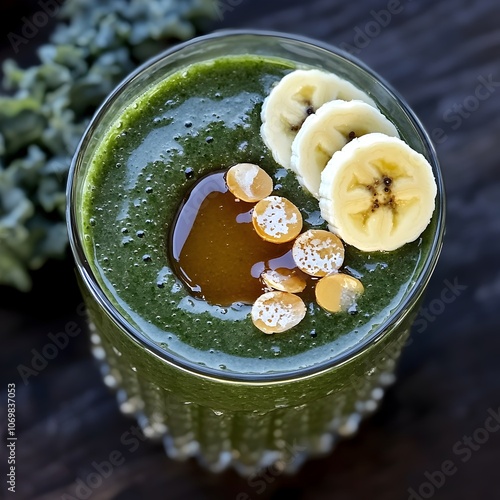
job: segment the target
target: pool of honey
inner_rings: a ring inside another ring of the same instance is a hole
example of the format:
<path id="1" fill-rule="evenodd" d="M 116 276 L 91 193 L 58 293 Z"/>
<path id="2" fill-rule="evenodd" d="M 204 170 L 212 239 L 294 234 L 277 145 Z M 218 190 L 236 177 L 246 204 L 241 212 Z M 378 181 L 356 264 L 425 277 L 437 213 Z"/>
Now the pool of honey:
<path id="1" fill-rule="evenodd" d="M 200 179 L 184 200 L 177 214 L 169 239 L 168 248 L 173 270 L 193 296 L 204 300 L 213 305 L 226 306 L 236 303 L 252 304 L 260 295 L 268 290 L 260 277 L 264 270 L 282 268 L 293 269 L 307 280 L 309 285 L 304 293 L 312 286 L 312 279 L 297 269 L 293 260 L 291 250 L 294 241 L 278 244 L 265 241 L 256 233 L 252 223 L 252 211 L 255 204 L 244 202 L 238 199 L 228 190 L 225 180 L 225 171 L 218 171 Z"/>

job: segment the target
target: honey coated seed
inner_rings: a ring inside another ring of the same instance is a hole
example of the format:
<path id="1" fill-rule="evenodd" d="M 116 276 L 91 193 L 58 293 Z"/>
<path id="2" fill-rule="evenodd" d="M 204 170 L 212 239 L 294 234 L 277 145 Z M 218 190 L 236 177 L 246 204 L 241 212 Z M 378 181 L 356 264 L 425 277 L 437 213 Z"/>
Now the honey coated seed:
<path id="1" fill-rule="evenodd" d="M 240 163 L 231 167 L 228 171 L 226 177 L 226 181 L 229 191 L 237 198 L 245 202 L 255 203 L 265 198 L 270 195 L 273 189 L 273 182 L 271 177 L 261 168 L 257 165 L 249 163 Z"/>
<path id="2" fill-rule="evenodd" d="M 298 268 L 302 271 L 310 275 L 317 277 L 321 277 L 336 273 L 342 264 L 344 259 L 344 247 L 342 241 L 335 235 L 328 231 L 322 230 L 308 230 L 299 236 L 295 241 L 292 250 L 292 256 Z"/>
<path id="3" fill-rule="evenodd" d="M 278 196 L 268 196 L 257 203 L 254 208 L 252 216 L 253 225 L 256 231 L 264 240 L 275 243 L 284 243 L 292 240 L 299 234 L 302 229 L 302 217 L 300 212 L 296 206 L 286 198 Z"/>
<path id="4" fill-rule="evenodd" d="M 272 291 L 261 295 L 252 306 L 251 315 L 253 323 L 258 329 L 267 334 L 279 333 L 290 329 L 297 325 L 305 316 L 306 312 L 306 308 L 304 303 L 300 297 L 291 293 L 279 291 Z"/>
<path id="5" fill-rule="evenodd" d="M 364 288 L 361 282 L 354 277 L 341 273 L 336 274 L 324 277 L 316 284 L 315 291 L 316 300 L 319 306 L 328 311 L 334 313 L 342 311 L 347 311 L 355 306 L 357 298 L 364 292 Z"/>
<path id="6" fill-rule="evenodd" d="M 268 287 L 279 291 L 283 291 L 293 293 L 299 293 L 303 291 L 306 285 L 306 282 L 303 277 L 297 274 L 294 270 L 286 268 L 279 268 L 275 270 L 267 270 L 263 272 L 261 276 L 263 281 Z"/>

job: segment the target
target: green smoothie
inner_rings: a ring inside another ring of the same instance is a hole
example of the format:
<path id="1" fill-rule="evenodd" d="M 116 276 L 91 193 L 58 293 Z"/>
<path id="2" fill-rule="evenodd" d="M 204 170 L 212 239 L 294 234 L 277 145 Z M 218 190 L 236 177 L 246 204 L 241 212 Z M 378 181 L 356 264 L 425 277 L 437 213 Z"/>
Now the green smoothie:
<path id="1" fill-rule="evenodd" d="M 305 228 L 327 228 L 320 216 L 317 200 L 300 187 L 293 172 L 287 171 L 274 162 L 259 133 L 261 107 L 273 84 L 291 70 L 290 62 L 247 56 L 222 58 L 206 63 L 201 63 L 169 78 L 129 105 L 103 139 L 89 172 L 82 214 L 87 242 L 86 252 L 104 289 L 116 306 L 128 320 L 166 350 L 210 368 L 238 373 L 288 372 L 326 362 L 355 345 L 388 317 L 407 292 L 428 249 L 428 240 L 426 236 L 395 251 L 368 253 L 347 246 L 344 266 L 364 283 L 366 291 L 359 300 L 356 312 L 334 314 L 326 312 L 313 301 L 309 302 L 305 320 L 291 331 L 271 336 L 264 335 L 252 325 L 249 315 L 250 305 L 239 304 L 229 307 L 218 307 L 192 297 L 173 271 L 168 245 L 171 227 L 183 199 L 200 178 L 215 170 L 226 169 L 239 162 L 257 163 L 274 178 L 275 192 L 291 200 L 302 212 Z"/>
<path id="2" fill-rule="evenodd" d="M 197 53 L 194 42 L 189 65 L 179 58 L 163 79 L 156 75 L 148 85 L 135 78 L 126 83 L 117 104 L 101 111 L 77 154 L 70 179 L 70 235 L 80 271 L 82 289 L 89 311 L 95 355 L 104 361 L 105 382 L 117 389 L 123 411 L 137 415 L 146 435 L 163 439 L 168 454 L 176 459 L 195 456 L 214 471 L 232 464 L 246 474 L 280 459 L 287 470 L 294 470 L 306 456 L 330 451 L 336 436 L 354 433 L 362 416 L 374 410 L 383 393 L 381 387 L 391 382 L 395 361 L 406 338 L 422 292 L 436 258 L 436 233 L 442 231 L 440 208 L 421 237 L 393 252 L 363 252 L 347 245 L 342 270 L 362 281 L 365 291 L 350 311 L 332 314 L 320 308 L 310 296 L 305 297 L 307 313 L 303 321 L 287 332 L 266 336 L 251 323 L 249 303 L 210 304 L 194 295 L 178 276 L 172 244 L 172 228 L 181 205 L 206 176 L 239 163 L 256 163 L 274 179 L 274 193 L 290 200 L 300 209 L 306 229 L 326 229 L 316 200 L 298 184 L 295 174 L 277 164 L 260 136 L 262 103 L 275 83 L 297 67 L 313 66 L 304 53 L 320 51 L 309 43 L 285 39 L 277 49 L 274 36 L 218 34 L 201 41 L 203 49 Z M 382 112 L 396 124 L 402 138 L 428 156 L 432 151 L 416 122 L 403 111 L 382 85 L 371 94 Z M 364 71 L 330 52 L 325 57 L 337 58 L 338 72 L 360 86 L 367 77 Z"/>

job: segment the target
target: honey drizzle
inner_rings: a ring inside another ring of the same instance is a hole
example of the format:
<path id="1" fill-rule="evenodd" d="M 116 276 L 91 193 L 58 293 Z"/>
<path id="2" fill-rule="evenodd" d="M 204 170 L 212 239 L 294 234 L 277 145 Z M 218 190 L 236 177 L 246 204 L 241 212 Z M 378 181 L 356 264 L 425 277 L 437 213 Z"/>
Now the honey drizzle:
<path id="1" fill-rule="evenodd" d="M 312 280 L 296 268 L 291 252 L 293 242 L 277 244 L 264 241 L 254 230 L 252 222 L 252 212 L 254 204 L 237 200 L 228 190 L 224 176 L 225 172 L 216 172 L 201 178 L 184 200 L 174 222 L 168 247 L 173 270 L 186 287 L 190 294 L 211 304 L 226 307 L 236 302 L 248 304 L 253 304 L 260 295 L 268 290 L 260 278 L 262 271 L 282 267 L 295 270 L 303 275 L 308 283 Z"/>

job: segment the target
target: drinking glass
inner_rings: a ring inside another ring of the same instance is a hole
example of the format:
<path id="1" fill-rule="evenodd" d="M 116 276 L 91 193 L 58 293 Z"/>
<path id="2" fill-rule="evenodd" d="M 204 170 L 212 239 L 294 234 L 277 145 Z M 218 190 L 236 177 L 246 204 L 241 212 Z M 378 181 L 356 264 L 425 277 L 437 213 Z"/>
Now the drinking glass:
<path id="1" fill-rule="evenodd" d="M 104 102 L 93 118 L 78 147 L 71 166 L 67 195 L 68 203 L 67 216 L 71 247 L 75 258 L 81 288 L 88 311 L 90 335 L 94 355 L 100 361 L 105 384 L 116 390 L 121 412 L 135 415 L 146 437 L 162 440 L 169 458 L 184 459 L 194 456 L 210 470 L 217 472 L 231 465 L 246 476 L 272 464 L 279 470 L 294 472 L 307 457 L 328 453 L 340 437 L 355 433 L 362 418 L 376 409 L 387 385 L 393 382 L 395 363 L 406 340 L 424 291 L 436 264 L 442 243 L 444 227 L 444 192 L 437 157 L 427 134 L 418 120 L 400 96 L 374 72 L 348 54 L 330 45 L 291 34 L 236 30 L 218 32 L 175 46 L 143 65 L 120 84 Z M 107 130 L 124 108 L 147 89 L 186 66 L 222 56 L 253 54 L 290 60 L 299 65 L 311 66 L 338 74 L 369 94 L 385 115 L 390 117 L 410 146 L 425 156 L 432 166 L 438 187 L 435 212 L 431 223 L 430 250 L 422 261 L 413 284 L 387 319 L 353 347 L 325 363 L 276 375 L 268 373 L 256 375 L 218 372 L 166 351 L 128 321 L 114 306 L 99 283 L 84 251 L 81 214 L 84 182 L 93 156 Z"/>

